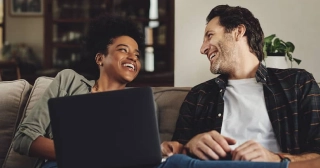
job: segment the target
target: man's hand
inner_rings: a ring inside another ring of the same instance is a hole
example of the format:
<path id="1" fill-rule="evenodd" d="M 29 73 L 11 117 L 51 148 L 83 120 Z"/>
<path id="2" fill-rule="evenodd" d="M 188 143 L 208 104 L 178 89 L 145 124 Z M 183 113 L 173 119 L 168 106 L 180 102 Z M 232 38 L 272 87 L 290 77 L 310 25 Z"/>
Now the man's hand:
<path id="1" fill-rule="evenodd" d="M 186 149 L 189 153 L 194 155 L 201 159 L 206 160 L 212 159 L 217 160 L 221 157 L 226 157 L 228 152 L 231 152 L 231 148 L 228 146 L 236 143 L 236 141 L 235 140 L 227 137 L 225 137 L 220 134 L 216 131 L 212 131 L 200 134 L 199 134 L 192 138 L 185 146 Z"/>
<path id="2" fill-rule="evenodd" d="M 162 141 L 161 147 L 162 155 L 165 156 L 170 156 L 174 154 L 181 153 L 183 148 L 183 145 L 176 141 L 164 141 L 163 143 Z"/>
<path id="3" fill-rule="evenodd" d="M 279 156 L 278 155 L 273 153 L 266 149 L 258 143 L 252 140 L 249 140 L 236 148 L 231 152 L 232 156 L 232 160 L 254 161 L 267 162 L 280 162 L 281 160 Z"/>

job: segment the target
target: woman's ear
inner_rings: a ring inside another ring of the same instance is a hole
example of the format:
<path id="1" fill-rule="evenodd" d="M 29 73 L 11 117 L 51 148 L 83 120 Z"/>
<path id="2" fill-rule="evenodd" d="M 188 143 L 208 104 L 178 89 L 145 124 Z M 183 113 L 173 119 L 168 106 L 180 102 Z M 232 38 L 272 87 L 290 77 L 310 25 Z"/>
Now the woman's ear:
<path id="1" fill-rule="evenodd" d="M 235 37 L 236 41 L 239 41 L 244 35 L 246 31 L 246 29 L 245 25 L 241 24 L 237 26 L 235 33 Z"/>
<path id="2" fill-rule="evenodd" d="M 102 60 L 103 62 L 103 54 L 99 53 L 97 53 L 95 57 L 95 62 L 96 60 L 97 65 L 102 66 L 103 65 Z"/>

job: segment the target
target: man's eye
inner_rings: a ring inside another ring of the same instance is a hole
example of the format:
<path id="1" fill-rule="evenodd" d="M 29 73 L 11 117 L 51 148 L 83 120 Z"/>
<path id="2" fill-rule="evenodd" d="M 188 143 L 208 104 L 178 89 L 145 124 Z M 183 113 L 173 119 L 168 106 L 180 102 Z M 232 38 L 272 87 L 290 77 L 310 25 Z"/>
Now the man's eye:
<path id="1" fill-rule="evenodd" d="M 137 58 L 140 59 L 140 55 L 136 55 Z"/>
<path id="2" fill-rule="evenodd" d="M 214 35 L 212 34 L 208 34 L 208 36 L 206 37 L 210 38 Z"/>

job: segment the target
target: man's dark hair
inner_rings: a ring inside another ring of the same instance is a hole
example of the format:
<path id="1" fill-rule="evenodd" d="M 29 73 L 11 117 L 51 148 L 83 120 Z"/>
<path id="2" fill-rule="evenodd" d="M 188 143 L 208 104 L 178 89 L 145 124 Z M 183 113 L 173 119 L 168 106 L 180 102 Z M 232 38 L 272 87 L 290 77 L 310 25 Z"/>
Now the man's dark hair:
<path id="1" fill-rule="evenodd" d="M 258 19 L 253 16 L 253 15 L 248 9 L 240 7 L 241 6 L 232 7 L 228 5 L 219 5 L 212 9 L 206 19 L 207 23 L 211 21 L 214 18 L 218 16 L 219 18 L 220 24 L 225 28 L 225 32 L 229 33 L 242 23 L 246 28 L 246 31 L 244 35 L 247 36 L 247 39 L 250 50 L 250 52 L 254 53 L 258 58 L 259 61 L 262 61 L 264 57 L 263 49 L 264 35 L 263 31 L 261 27 Z"/>
<path id="2" fill-rule="evenodd" d="M 102 53 L 107 55 L 108 50 L 107 49 L 108 45 L 112 44 L 114 39 L 120 36 L 128 36 L 132 38 L 137 42 L 139 49 L 142 49 L 144 44 L 144 35 L 133 21 L 120 16 L 112 15 L 105 13 L 90 21 L 90 24 L 86 39 L 86 49 L 93 59 L 97 53 Z"/>
<path id="3" fill-rule="evenodd" d="M 108 53 L 108 46 L 113 43 L 114 39 L 121 36 L 128 36 L 134 39 L 137 43 L 140 51 L 144 48 L 144 35 L 139 27 L 131 20 L 120 16 L 108 14 L 109 13 L 103 13 L 97 17 L 92 20 L 89 25 L 85 40 L 85 57 L 83 61 L 82 67 L 86 67 L 85 70 L 90 76 L 85 76 L 89 79 L 95 79 L 99 77 L 99 72 L 95 61 L 95 57 L 97 53 L 101 53 L 107 55 Z"/>

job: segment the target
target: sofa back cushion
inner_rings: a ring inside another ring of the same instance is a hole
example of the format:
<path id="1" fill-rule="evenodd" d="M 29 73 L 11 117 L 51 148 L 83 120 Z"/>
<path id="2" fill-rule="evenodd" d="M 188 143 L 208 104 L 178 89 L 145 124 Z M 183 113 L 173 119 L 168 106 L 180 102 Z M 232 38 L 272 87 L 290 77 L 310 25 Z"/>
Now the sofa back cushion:
<path id="1" fill-rule="evenodd" d="M 42 95 L 51 82 L 52 82 L 53 78 L 45 77 L 39 77 L 35 82 L 25 107 L 23 111 L 23 118 L 24 118 L 28 115 L 30 111 L 37 101 Z M 34 165 L 37 159 L 22 155 L 19 154 L 13 151 L 12 144 L 11 145 L 9 151 L 4 164 L 2 168 L 22 168 L 20 167 L 27 168 L 31 167 L 30 168 L 34 167 Z"/>
<path id="2" fill-rule="evenodd" d="M 178 117 L 181 105 L 190 89 L 192 88 L 188 87 L 153 87 L 154 95 L 155 100 L 157 104 L 159 129 L 161 142 L 164 141 L 168 141 L 172 138 L 175 128 L 176 121 Z"/>
<path id="3" fill-rule="evenodd" d="M 22 116 L 23 110 L 27 101 L 30 92 L 32 87 L 26 80 L 20 80 L 10 81 L 6 81 L 0 82 L 0 168 L 3 164 L 12 140 L 14 136 L 14 134 Z"/>

